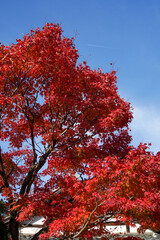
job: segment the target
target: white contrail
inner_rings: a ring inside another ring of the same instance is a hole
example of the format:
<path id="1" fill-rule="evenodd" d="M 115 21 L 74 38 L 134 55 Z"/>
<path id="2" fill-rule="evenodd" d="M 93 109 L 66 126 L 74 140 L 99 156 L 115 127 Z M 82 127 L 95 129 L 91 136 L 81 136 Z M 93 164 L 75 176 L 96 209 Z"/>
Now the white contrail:
<path id="1" fill-rule="evenodd" d="M 100 48 L 111 49 L 119 49 L 117 48 L 116 48 L 108 46 L 101 45 L 93 44 L 87 44 L 87 46 L 92 47 Z"/>

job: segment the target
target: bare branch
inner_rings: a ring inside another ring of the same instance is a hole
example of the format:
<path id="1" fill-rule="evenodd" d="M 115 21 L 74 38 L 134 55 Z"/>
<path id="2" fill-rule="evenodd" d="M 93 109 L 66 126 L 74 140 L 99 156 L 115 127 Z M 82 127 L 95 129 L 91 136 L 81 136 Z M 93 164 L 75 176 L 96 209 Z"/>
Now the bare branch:
<path id="1" fill-rule="evenodd" d="M 44 227 L 35 234 L 30 240 L 38 240 L 40 235 L 43 233 L 47 232 L 48 230 L 48 226 L 46 226 Z"/>
<path id="2" fill-rule="evenodd" d="M 79 232 L 73 236 L 73 239 L 79 237 L 81 233 L 85 230 L 90 222 L 93 215 L 99 206 L 100 206 L 105 202 L 103 202 L 99 204 L 98 203 L 97 199 L 96 201 L 96 205 L 94 209 L 93 210 L 84 224 Z"/>

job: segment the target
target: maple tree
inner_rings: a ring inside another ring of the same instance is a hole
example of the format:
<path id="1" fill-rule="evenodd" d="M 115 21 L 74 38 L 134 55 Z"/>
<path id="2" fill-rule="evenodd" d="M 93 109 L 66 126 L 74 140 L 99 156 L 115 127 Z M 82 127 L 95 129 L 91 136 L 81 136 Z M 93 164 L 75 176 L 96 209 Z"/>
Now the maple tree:
<path id="1" fill-rule="evenodd" d="M 3 221 L 3 216 L 5 212 L 5 208 L 2 200 L 0 200 L 0 239 L 3 240 L 8 240 L 7 233 L 8 233 L 5 223 Z"/>
<path id="2" fill-rule="evenodd" d="M 159 219 L 160 212 L 159 205 L 160 200 L 159 193 L 160 182 L 159 177 L 160 167 L 159 163 L 160 155 L 149 152 L 146 144 L 140 144 L 138 148 L 130 147 L 131 139 L 129 125 L 132 119 L 132 113 L 130 104 L 119 96 L 116 81 L 115 70 L 105 74 L 100 70 L 91 70 L 87 63 L 78 64 L 78 53 L 74 45 L 74 39 L 70 39 L 63 36 L 61 26 L 54 24 L 46 24 L 42 30 L 37 29 L 24 36 L 22 40 L 18 39 L 16 44 L 8 46 L 0 45 L 0 121 L 1 141 L 4 145 L 0 149 L 0 190 L 6 204 L 8 213 L 10 215 L 9 230 L 12 240 L 19 240 L 18 226 L 21 221 L 37 216 L 43 216 L 45 220 L 44 227 L 33 236 L 32 240 L 36 240 L 40 237 L 44 239 L 54 236 L 64 239 L 74 239 L 78 237 L 91 239 L 95 236 L 107 234 L 106 225 L 113 217 L 130 225 L 136 222 L 141 224 L 140 231 L 149 228 L 156 230 L 160 230 Z M 3 147 L 6 142 L 9 146 Z"/>

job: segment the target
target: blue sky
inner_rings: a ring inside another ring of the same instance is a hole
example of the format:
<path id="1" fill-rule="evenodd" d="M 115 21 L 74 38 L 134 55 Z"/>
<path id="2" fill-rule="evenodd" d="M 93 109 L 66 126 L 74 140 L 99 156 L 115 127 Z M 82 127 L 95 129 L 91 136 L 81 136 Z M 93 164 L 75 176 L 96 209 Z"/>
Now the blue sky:
<path id="1" fill-rule="evenodd" d="M 52 22 L 59 23 L 64 31 L 64 35 L 69 37 L 76 36 L 75 43 L 80 55 L 80 61 L 86 61 L 90 65 L 92 69 L 101 68 L 104 72 L 112 70 L 110 63 L 113 63 L 113 69 L 117 71 L 119 92 L 121 96 L 130 102 L 134 109 L 134 119 L 131 125 L 133 142 L 136 146 L 140 141 L 152 143 L 151 150 L 155 152 L 160 150 L 160 96 L 159 92 L 160 86 L 160 0 L 44 0 L 33 0 L 23 1 L 18 0 L 12 1 L 1 0 L 0 29 L 0 42 L 6 45 L 14 43 L 16 38 L 21 38 L 32 29 L 43 26 L 46 22 Z"/>

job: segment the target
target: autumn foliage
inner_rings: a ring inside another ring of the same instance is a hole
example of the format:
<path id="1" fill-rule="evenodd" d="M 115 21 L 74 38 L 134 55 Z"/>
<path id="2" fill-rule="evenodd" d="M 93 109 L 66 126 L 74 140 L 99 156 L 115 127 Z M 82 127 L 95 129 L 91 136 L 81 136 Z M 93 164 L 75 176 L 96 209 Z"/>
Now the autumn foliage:
<path id="1" fill-rule="evenodd" d="M 77 64 L 78 54 L 72 39 L 63 37 L 61 27 L 55 24 L 46 24 L 42 30 L 37 29 L 24 36 L 23 40 L 18 39 L 16 44 L 8 46 L 0 45 L 0 122 L 1 137 L 0 168 L 0 187 L 2 196 L 5 200 L 10 218 L 9 230 L 13 240 L 18 240 L 18 222 L 31 218 L 36 215 L 45 217 L 44 227 L 34 236 L 34 240 L 40 236 L 45 239 L 54 236 L 64 239 L 74 239 L 78 237 L 90 239 L 105 234 L 109 234 L 105 225 L 113 218 L 128 224 L 141 223 L 140 231 L 149 228 L 156 230 L 160 229 L 159 219 L 160 213 L 159 177 L 160 169 L 159 161 L 160 155 L 149 152 L 146 144 L 140 144 L 138 148 L 132 147 L 129 126 L 132 119 L 132 114 L 130 104 L 119 96 L 117 89 L 115 72 L 104 73 L 100 70 L 91 70 L 87 63 Z"/>

